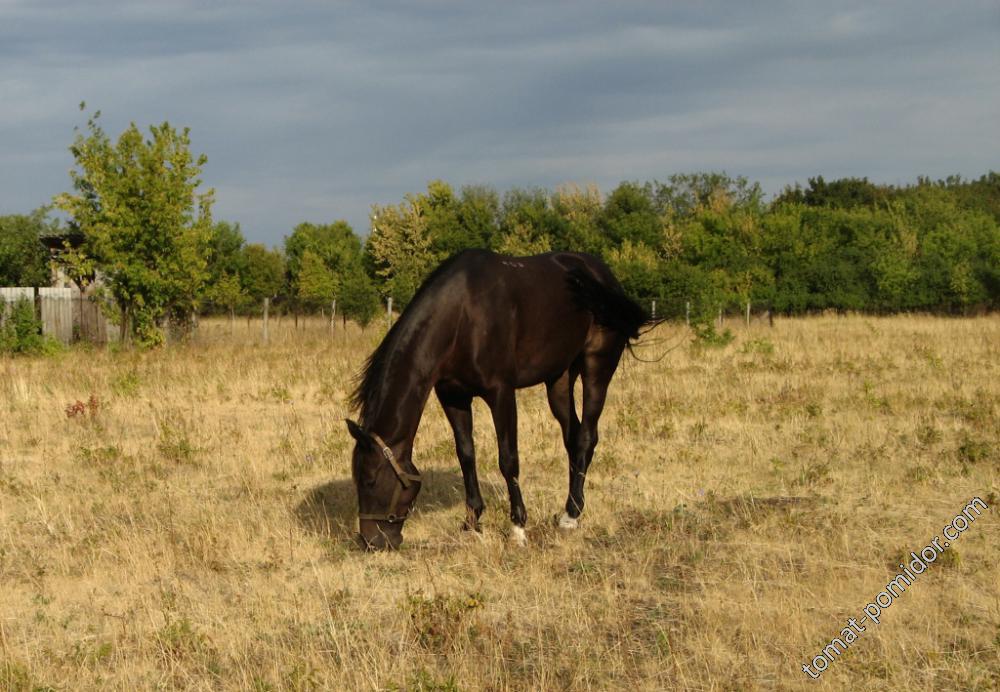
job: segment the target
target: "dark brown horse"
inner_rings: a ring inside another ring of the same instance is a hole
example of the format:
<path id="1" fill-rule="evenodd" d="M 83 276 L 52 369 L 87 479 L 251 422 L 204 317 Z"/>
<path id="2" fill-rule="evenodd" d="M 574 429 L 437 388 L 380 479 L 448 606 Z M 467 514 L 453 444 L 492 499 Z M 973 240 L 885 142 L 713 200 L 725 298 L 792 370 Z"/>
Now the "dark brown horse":
<path id="1" fill-rule="evenodd" d="M 360 535 L 367 548 L 395 548 L 402 542 L 402 526 L 420 489 L 420 475 L 412 460 L 413 441 L 430 392 L 433 388 L 453 429 L 457 454 L 464 478 L 467 509 L 466 528 L 476 529 L 484 506 L 477 477 L 472 428 L 472 398 L 481 397 L 490 407 L 498 440 L 500 470 L 506 482 L 510 500 L 511 539 L 524 543 L 527 515 L 519 486 L 516 389 L 545 383 L 551 411 L 560 424 L 569 462 L 569 495 L 559 525 L 574 529 L 584 506 L 584 480 L 598 440 L 597 426 L 610 381 L 625 349 L 651 321 L 647 312 L 626 296 L 608 267 L 594 256 L 572 253 L 552 253 L 514 259 L 478 249 L 456 255 L 434 270 L 365 365 L 352 401 L 360 410 L 360 422 L 346 421 L 356 444 L 353 454 L 353 475 L 358 490 Z M 582 377 L 582 416 L 578 418 L 574 401 L 574 383 Z"/>

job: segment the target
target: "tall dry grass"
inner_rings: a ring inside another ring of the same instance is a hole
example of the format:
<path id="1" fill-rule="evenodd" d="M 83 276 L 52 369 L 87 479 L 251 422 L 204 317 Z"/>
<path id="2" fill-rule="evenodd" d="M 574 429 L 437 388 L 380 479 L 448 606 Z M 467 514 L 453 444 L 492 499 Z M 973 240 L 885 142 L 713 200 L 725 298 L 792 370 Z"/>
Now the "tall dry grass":
<path id="1" fill-rule="evenodd" d="M 344 406 L 353 375 L 378 339 L 378 329 L 329 332 L 318 320 L 298 331 L 272 323 L 271 345 L 258 344 L 258 324 L 204 322 L 195 342 L 149 353 L 77 349 L 50 360 L 0 360 L 0 688 L 7 689 L 609 689 L 993 689 L 1000 686 L 1000 516 L 1000 422 L 1000 319 L 822 317 L 738 328 L 735 342 L 721 349 L 691 347 L 683 327 L 663 326 L 640 352 L 649 358 L 678 343 L 659 363 L 627 361 L 613 381 L 579 531 L 563 534 L 550 522 L 566 500 L 567 467 L 558 432 L 540 389 L 519 394 L 522 485 L 529 512 L 529 548 L 508 545 L 506 498 L 487 410 L 476 403 L 476 440 L 487 508 L 482 535 L 459 532 L 464 500 L 449 428 L 435 402 L 427 406 L 414 456 L 427 479 L 400 553 L 364 555 L 352 546 L 355 507 Z M 801 670 L 895 576 L 900 559 L 927 544 L 976 495 L 992 507 L 816 681 Z"/>

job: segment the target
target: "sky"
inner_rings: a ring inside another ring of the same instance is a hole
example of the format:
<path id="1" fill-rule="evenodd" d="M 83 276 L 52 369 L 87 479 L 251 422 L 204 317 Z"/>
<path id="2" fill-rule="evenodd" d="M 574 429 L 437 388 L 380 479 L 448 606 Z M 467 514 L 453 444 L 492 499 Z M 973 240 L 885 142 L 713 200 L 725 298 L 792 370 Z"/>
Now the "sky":
<path id="1" fill-rule="evenodd" d="M 345 218 L 360 235 L 368 234 L 371 204 L 394 204 L 438 178 L 454 185 L 491 185 L 498 190 L 590 182 L 608 192 L 623 180 L 665 180 L 674 173 L 721 171 L 758 181 L 769 195 L 812 176 L 855 176 L 893 185 L 914 181 L 918 175 L 975 177 L 1000 168 L 1000 2 L 990 1 L 740 2 L 519 2 L 336 2 L 28 0 L 0 0 L 0 214 L 27 213 L 69 189 L 73 132 L 98 108 L 105 131 L 116 138 L 132 121 L 142 128 L 164 121 L 191 129 L 192 149 L 209 157 L 201 178 L 216 191 L 214 218 L 239 223 L 248 241 L 277 245 L 300 222 L 326 223 Z"/>

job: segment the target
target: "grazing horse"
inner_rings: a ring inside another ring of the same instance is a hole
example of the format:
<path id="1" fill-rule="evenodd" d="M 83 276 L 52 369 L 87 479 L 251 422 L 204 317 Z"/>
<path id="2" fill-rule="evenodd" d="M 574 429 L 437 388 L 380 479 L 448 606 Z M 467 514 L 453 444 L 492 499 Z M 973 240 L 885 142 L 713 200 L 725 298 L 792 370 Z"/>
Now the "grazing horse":
<path id="1" fill-rule="evenodd" d="M 425 281 L 365 365 L 351 402 L 360 411 L 359 422 L 346 421 L 356 443 L 351 462 L 358 493 L 360 538 L 368 549 L 397 548 L 402 541 L 402 526 L 420 489 L 421 477 L 412 460 L 413 441 L 428 397 L 433 389 L 452 428 L 464 480 L 467 510 L 465 528 L 477 530 L 484 505 L 476 472 L 471 405 L 473 397 L 482 397 L 490 407 L 498 441 L 499 465 L 510 497 L 511 539 L 524 544 L 527 515 L 519 485 L 516 390 L 545 383 L 550 409 L 560 425 L 569 461 L 569 493 L 559 526 L 574 529 L 584 506 L 584 480 L 598 440 L 597 424 L 605 402 L 607 389 L 624 350 L 652 320 L 646 311 L 627 297 L 608 267 L 598 258 L 584 254 L 561 252 L 513 258 L 482 250 L 466 250 L 443 262 Z M 573 398 L 576 378 L 582 378 L 582 415 L 578 418 Z"/>

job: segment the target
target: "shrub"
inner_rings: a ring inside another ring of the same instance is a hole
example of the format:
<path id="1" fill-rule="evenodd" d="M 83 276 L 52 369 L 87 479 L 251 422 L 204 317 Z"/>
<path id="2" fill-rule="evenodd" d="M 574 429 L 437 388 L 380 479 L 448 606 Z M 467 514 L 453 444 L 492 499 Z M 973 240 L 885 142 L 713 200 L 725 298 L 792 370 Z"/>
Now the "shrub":
<path id="1" fill-rule="evenodd" d="M 60 350 L 61 346 L 58 341 L 43 335 L 41 322 L 36 315 L 33 300 L 23 297 L 12 304 L 0 304 L 0 353 L 5 354 L 48 355 Z"/>
<path id="2" fill-rule="evenodd" d="M 691 326 L 694 336 L 694 342 L 703 347 L 724 347 L 730 344 L 735 338 L 730 329 L 726 328 L 723 332 L 719 333 L 716 329 L 713 321 L 709 320 L 692 321 Z"/>

